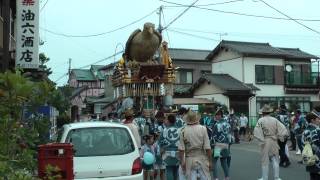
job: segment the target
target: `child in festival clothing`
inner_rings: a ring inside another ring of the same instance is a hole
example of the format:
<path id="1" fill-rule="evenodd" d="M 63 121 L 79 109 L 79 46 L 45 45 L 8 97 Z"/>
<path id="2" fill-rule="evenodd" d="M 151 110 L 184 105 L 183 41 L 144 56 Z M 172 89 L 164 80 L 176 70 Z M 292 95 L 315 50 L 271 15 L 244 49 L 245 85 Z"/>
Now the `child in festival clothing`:
<path id="1" fill-rule="evenodd" d="M 159 140 L 160 132 L 156 131 L 155 136 L 155 142 L 153 146 L 154 146 L 155 153 L 155 157 L 156 161 L 155 159 L 154 170 L 155 168 L 154 178 L 157 179 L 158 172 L 159 172 L 160 178 L 160 180 L 164 180 L 165 178 L 165 165 L 162 159 L 162 157 L 163 151 L 162 153 L 160 149 Z"/>
<path id="2" fill-rule="evenodd" d="M 140 154 L 140 158 L 142 159 L 142 163 L 143 171 L 144 180 L 148 180 L 150 177 L 150 180 L 153 180 L 154 166 L 154 162 L 151 164 L 146 164 L 143 160 L 144 155 L 147 151 L 148 152 L 152 153 L 153 156 L 155 156 L 154 139 L 154 135 L 153 134 L 151 135 L 146 135 L 144 136 L 144 140 L 146 143 L 141 147 Z"/>

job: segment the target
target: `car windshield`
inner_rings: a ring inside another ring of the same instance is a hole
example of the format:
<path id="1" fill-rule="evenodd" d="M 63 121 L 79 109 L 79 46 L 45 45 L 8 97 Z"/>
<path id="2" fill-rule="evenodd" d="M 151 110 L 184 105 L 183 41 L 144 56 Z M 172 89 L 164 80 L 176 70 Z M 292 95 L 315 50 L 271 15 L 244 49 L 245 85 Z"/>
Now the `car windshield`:
<path id="1" fill-rule="evenodd" d="M 101 156 L 120 155 L 127 154 L 133 152 L 135 148 L 131 137 L 127 129 L 123 128 L 115 127 L 100 127 L 98 128 L 85 128 L 75 129 L 70 131 L 67 136 L 66 142 L 69 142 L 73 144 L 75 152 L 74 156 L 78 157 L 83 156 Z"/>

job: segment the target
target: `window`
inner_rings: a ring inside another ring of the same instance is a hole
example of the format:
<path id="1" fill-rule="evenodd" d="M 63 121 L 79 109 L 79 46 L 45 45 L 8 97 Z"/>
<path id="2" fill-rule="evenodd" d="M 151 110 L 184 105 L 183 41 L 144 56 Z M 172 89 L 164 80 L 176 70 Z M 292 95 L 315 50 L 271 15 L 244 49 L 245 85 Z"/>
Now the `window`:
<path id="1" fill-rule="evenodd" d="M 256 83 L 259 84 L 274 84 L 275 82 L 274 70 L 274 66 L 258 65 L 255 66 Z"/>
<path id="2" fill-rule="evenodd" d="M 281 104 L 285 104 L 287 108 L 290 112 L 297 110 L 295 109 L 299 109 L 303 112 L 309 112 L 311 108 L 310 97 L 292 96 L 287 96 L 269 97 L 261 97 L 261 96 L 256 98 L 256 104 L 257 112 L 266 104 L 268 104 L 275 109 L 277 109 Z"/>
<path id="3" fill-rule="evenodd" d="M 179 84 L 192 84 L 193 82 L 193 77 L 192 79 L 193 74 L 192 70 L 181 70 L 177 72 L 176 73 L 176 83 Z"/>
<path id="4" fill-rule="evenodd" d="M 127 154 L 133 152 L 135 148 L 134 147 L 133 141 L 129 133 L 125 128 L 105 127 L 95 128 L 83 128 L 71 130 L 68 134 L 66 142 L 70 142 L 74 145 L 75 153 L 75 157 L 97 156 L 101 156 L 120 155 Z"/>
<path id="5" fill-rule="evenodd" d="M 293 69 L 289 72 L 286 72 L 286 84 L 289 85 L 313 85 L 317 84 L 313 81 L 312 77 L 311 68 L 312 67 L 308 64 L 290 64 L 292 68 Z"/>

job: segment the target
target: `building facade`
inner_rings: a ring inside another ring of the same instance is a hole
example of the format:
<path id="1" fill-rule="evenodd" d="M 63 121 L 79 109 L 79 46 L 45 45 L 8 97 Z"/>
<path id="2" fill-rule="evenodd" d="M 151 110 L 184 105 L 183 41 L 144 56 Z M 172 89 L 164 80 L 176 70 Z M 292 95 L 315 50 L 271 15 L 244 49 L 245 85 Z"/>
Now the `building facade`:
<path id="1" fill-rule="evenodd" d="M 246 103 L 248 107 L 248 112 L 249 116 L 256 116 L 260 108 L 265 104 L 271 104 L 275 109 L 281 104 L 285 104 L 289 110 L 293 110 L 299 108 L 303 111 L 310 111 L 312 106 L 319 103 L 319 97 L 318 95 L 320 86 L 318 78 L 313 76 L 311 69 L 311 59 L 320 59 L 299 49 L 274 47 L 267 43 L 238 42 L 234 41 L 222 41 L 206 58 L 212 62 L 212 73 L 217 74 L 227 74 L 241 82 L 249 86 L 254 86 L 255 92 L 255 96 L 250 97 Z M 204 95 L 198 94 L 199 98 Z"/>
<path id="2" fill-rule="evenodd" d="M 174 85 L 174 96 L 175 98 L 180 97 L 188 97 L 192 96 L 190 93 L 190 89 L 193 84 L 204 74 L 207 73 L 211 73 L 211 62 L 208 60 L 206 58 L 211 51 L 209 50 L 184 49 L 176 48 L 170 48 L 169 51 L 171 57 L 174 65 L 176 69 L 176 81 Z"/>
<path id="3" fill-rule="evenodd" d="M 10 68 L 13 69 L 15 66 L 15 56 L 14 54 L 16 43 L 15 37 L 16 33 L 16 17 L 15 19 L 16 13 L 16 1 L 0 0 L 0 53 L 0 71 L 4 71 Z M 6 62 L 4 52 L 5 54 L 5 46 L 8 46 L 9 54 L 9 62 Z M 6 16 L 7 10 L 8 9 L 10 15 L 8 17 Z M 9 21 L 7 22 L 4 21 L 8 19 Z M 9 6 L 7 8 L 7 2 Z"/>
<path id="4" fill-rule="evenodd" d="M 100 69 L 104 67 L 100 65 L 93 65 L 88 69 L 72 69 L 70 73 L 68 82 L 70 87 L 74 88 L 71 99 L 72 108 L 71 106 L 71 114 L 72 120 L 83 118 L 87 118 L 85 116 L 92 114 L 97 114 L 101 113 L 101 106 L 104 106 L 103 101 L 99 100 L 102 95 L 103 97 L 105 90 L 105 71 Z"/>

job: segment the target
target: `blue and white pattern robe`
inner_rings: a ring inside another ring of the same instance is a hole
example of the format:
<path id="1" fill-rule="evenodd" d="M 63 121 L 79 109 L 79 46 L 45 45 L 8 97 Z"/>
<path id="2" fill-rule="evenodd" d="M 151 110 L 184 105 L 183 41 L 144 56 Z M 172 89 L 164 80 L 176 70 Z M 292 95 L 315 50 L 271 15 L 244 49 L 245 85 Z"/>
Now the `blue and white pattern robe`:
<path id="1" fill-rule="evenodd" d="M 146 119 L 143 117 L 135 117 L 133 121 L 136 126 L 138 127 L 139 133 L 141 137 L 144 135 L 144 128 L 146 124 Z"/>
<path id="2" fill-rule="evenodd" d="M 231 143 L 230 134 L 231 136 L 231 127 L 227 120 L 223 119 L 216 122 L 213 128 L 212 135 L 214 143 L 222 143 L 227 144 Z"/>
<path id="3" fill-rule="evenodd" d="M 159 143 L 160 148 L 164 150 L 163 160 L 165 163 L 165 164 L 170 166 L 179 164 L 178 157 L 178 143 L 180 138 L 179 133 L 180 135 L 180 131 L 179 128 L 174 125 L 170 125 L 172 126 L 167 126 L 162 132 L 160 136 Z"/>
<path id="4" fill-rule="evenodd" d="M 304 131 L 303 134 L 303 139 L 305 143 L 306 141 L 310 142 L 312 149 L 314 154 L 318 156 L 319 160 L 320 158 L 320 129 L 319 127 L 315 125 L 310 123 Z M 315 165 L 313 166 L 307 166 L 306 168 L 308 172 L 320 173 L 320 161 L 317 161 Z"/>
<path id="5" fill-rule="evenodd" d="M 289 129 L 290 122 L 289 115 L 286 113 L 280 113 L 275 117 L 284 125 L 285 125 L 286 128 Z"/>
<path id="6" fill-rule="evenodd" d="M 184 121 L 182 116 L 180 115 L 176 115 L 176 120 L 175 125 L 177 128 L 181 128 L 185 126 L 186 125 L 185 121 Z"/>

